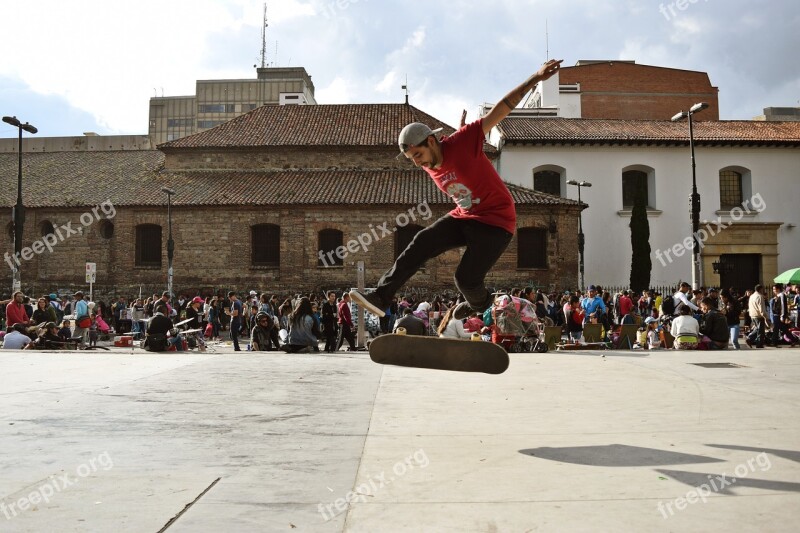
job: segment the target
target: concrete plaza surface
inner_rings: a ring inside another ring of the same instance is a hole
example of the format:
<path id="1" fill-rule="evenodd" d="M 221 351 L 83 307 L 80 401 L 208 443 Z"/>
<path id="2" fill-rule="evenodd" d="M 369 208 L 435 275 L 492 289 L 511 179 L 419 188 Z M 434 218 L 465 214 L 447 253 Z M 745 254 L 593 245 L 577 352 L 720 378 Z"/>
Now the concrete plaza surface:
<path id="1" fill-rule="evenodd" d="M 553 352 L 545 354 L 512 354 L 510 369 L 498 376 L 388 367 L 371 363 L 366 353 L 288 354 L 237 352 L 218 347 L 214 353 L 156 354 L 117 348 L 107 352 L 44 353 L 0 351 L 0 531 L 248 532 L 297 531 L 340 532 L 711 531 L 796 531 L 800 512 L 800 351 L 787 348 L 717 352 Z M 742 367 L 704 368 L 689 363 L 736 363 Z"/>

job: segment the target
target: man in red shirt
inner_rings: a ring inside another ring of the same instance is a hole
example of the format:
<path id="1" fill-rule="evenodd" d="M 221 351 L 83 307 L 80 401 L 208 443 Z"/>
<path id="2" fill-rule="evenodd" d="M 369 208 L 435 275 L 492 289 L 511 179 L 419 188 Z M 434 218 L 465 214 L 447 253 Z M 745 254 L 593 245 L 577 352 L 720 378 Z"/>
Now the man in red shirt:
<path id="1" fill-rule="evenodd" d="M 619 298 L 619 323 L 621 324 L 624 317 L 630 313 L 633 307 L 632 301 L 629 295 L 631 293 L 627 290 L 624 290 L 622 294 Z"/>
<path id="2" fill-rule="evenodd" d="M 350 296 L 348 293 L 344 293 L 342 299 L 338 305 L 338 312 L 337 312 L 339 327 L 339 339 L 337 343 L 337 349 L 340 348 L 344 340 L 347 340 L 349 345 L 348 351 L 355 351 L 356 349 L 354 336 L 352 331 L 353 325 L 350 307 Z"/>
<path id="3" fill-rule="evenodd" d="M 6 319 L 7 327 L 9 328 L 18 323 L 25 325 L 31 325 L 32 321 L 28 316 L 23 304 L 24 294 L 20 291 L 16 291 L 13 296 L 13 300 L 6 305 Z"/>
<path id="4" fill-rule="evenodd" d="M 401 152 L 418 167 L 422 167 L 434 181 L 439 189 L 452 198 L 456 205 L 455 209 L 418 233 L 390 269 L 383 275 L 374 292 L 366 294 L 351 290 L 353 300 L 374 314 L 384 316 L 386 307 L 400 287 L 417 272 L 426 261 L 449 250 L 466 246 L 465 251 L 455 273 L 455 284 L 465 299 L 454 312 L 454 317 L 459 320 L 465 318 L 474 311 L 481 313 L 492 304 L 492 297 L 484 283 L 486 275 L 508 246 L 516 229 L 516 214 L 513 200 L 510 193 L 483 150 L 486 135 L 515 108 L 527 93 L 539 82 L 547 79 L 558 71 L 561 61 L 551 60 L 546 63 L 532 76 L 497 103 L 485 117 L 462 127 L 452 135 L 438 140 L 436 135 L 441 129 L 433 130 L 421 123 L 411 123 L 401 131 L 398 142 Z"/>

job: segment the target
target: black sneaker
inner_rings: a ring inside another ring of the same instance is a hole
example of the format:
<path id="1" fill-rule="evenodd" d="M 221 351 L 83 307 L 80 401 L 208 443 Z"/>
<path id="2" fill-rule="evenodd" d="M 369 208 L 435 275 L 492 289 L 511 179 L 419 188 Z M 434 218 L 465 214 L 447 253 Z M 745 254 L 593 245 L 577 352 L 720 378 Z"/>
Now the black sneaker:
<path id="1" fill-rule="evenodd" d="M 469 317 L 475 310 L 465 301 L 457 305 L 453 312 L 452 317 L 458 320 L 463 320 Z"/>
<path id="2" fill-rule="evenodd" d="M 352 290 L 349 294 L 352 300 L 358 305 L 379 317 L 384 317 L 385 313 L 382 300 L 380 298 L 376 293 L 363 294 L 357 290 Z"/>

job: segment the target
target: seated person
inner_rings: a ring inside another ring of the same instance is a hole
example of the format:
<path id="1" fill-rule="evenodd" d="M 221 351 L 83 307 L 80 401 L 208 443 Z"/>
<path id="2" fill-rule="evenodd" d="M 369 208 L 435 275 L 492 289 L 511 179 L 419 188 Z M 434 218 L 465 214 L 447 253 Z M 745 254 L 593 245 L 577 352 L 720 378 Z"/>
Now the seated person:
<path id="1" fill-rule="evenodd" d="M 58 335 L 58 326 L 53 322 L 46 323 L 37 339 L 27 345 L 25 349 L 64 349 L 64 343 Z"/>
<path id="2" fill-rule="evenodd" d="M 404 316 L 400 319 L 396 321 L 393 332 L 396 333 L 399 328 L 405 328 L 407 334 L 425 336 L 427 333 L 427 328 L 423 320 L 414 315 L 414 312 L 409 308 L 405 308 L 403 312 Z"/>
<path id="3" fill-rule="evenodd" d="M 678 317 L 673 320 L 670 332 L 675 339 L 674 346 L 675 349 L 696 349 L 700 338 L 699 323 L 692 315 L 692 309 L 687 306 L 680 306 Z"/>
<path id="4" fill-rule="evenodd" d="M 647 343 L 647 348 L 650 350 L 654 350 L 663 348 L 663 344 L 658 333 L 658 323 L 656 319 L 652 317 L 647 317 L 645 320 L 646 327 Z"/>
<path id="5" fill-rule="evenodd" d="M 471 334 L 465 330 L 462 321 L 452 316 L 456 306 L 452 306 L 447 312 L 441 322 L 437 331 L 440 338 L 467 339 L 471 339 Z"/>
<path id="6" fill-rule="evenodd" d="M 31 342 L 31 338 L 27 334 L 27 328 L 24 323 L 20 322 L 13 325 L 4 337 L 2 349 L 16 350 L 23 349 Z"/>
<path id="7" fill-rule="evenodd" d="M 700 329 L 700 333 L 705 336 L 704 343 L 710 350 L 727 349 L 729 342 L 729 329 L 726 316 L 719 312 L 716 302 L 711 297 L 704 297 L 701 302 L 701 308 L 704 314 Z"/>
<path id="8" fill-rule="evenodd" d="M 144 349 L 154 352 L 162 352 L 167 350 L 170 344 L 167 335 L 173 327 L 172 321 L 164 315 L 167 311 L 166 305 L 161 304 L 155 308 L 153 317 L 150 321 L 147 327 L 145 340 L 143 346 Z"/>
<path id="9" fill-rule="evenodd" d="M 271 338 L 274 325 L 274 321 L 266 312 L 260 311 L 256 316 L 256 324 L 253 328 L 251 334 L 251 349 L 254 351 L 272 351 L 272 345 Z"/>
<path id="10" fill-rule="evenodd" d="M 67 341 L 71 339 L 72 335 L 71 325 L 70 320 L 64 320 L 61 329 L 58 330 L 58 334 L 59 338 L 63 341 Z"/>

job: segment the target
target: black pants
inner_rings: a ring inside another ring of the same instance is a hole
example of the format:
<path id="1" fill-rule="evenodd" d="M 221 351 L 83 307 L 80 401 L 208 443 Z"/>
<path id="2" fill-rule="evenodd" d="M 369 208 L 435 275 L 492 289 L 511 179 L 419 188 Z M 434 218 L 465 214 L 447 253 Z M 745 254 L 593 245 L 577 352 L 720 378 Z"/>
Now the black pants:
<path id="1" fill-rule="evenodd" d="M 354 335 L 350 327 L 347 323 L 340 323 L 339 328 L 338 339 L 336 345 L 336 351 L 343 345 L 345 339 L 347 341 L 351 350 L 355 350 L 356 348 Z"/>
<path id="2" fill-rule="evenodd" d="M 485 276 L 506 249 L 513 235 L 502 228 L 486 224 L 470 219 L 458 219 L 445 215 L 430 226 L 418 232 L 410 244 L 396 260 L 392 268 L 384 274 L 378 284 L 376 292 L 383 302 L 388 304 L 397 291 L 421 268 L 426 261 L 438 256 L 447 251 L 465 246 L 467 247 L 454 274 L 455 285 L 473 309 L 484 310 L 492 304 L 493 299 L 485 285 Z"/>
<path id="3" fill-rule="evenodd" d="M 327 352 L 332 352 L 337 350 L 337 339 L 338 329 L 335 323 L 331 322 L 324 326 L 324 334 L 326 339 L 325 350 Z"/>
<path id="4" fill-rule="evenodd" d="M 230 334 L 231 339 L 233 343 L 235 352 L 240 350 L 238 339 L 240 334 L 241 322 L 237 320 L 233 320 L 235 321 L 231 321 Z"/>

